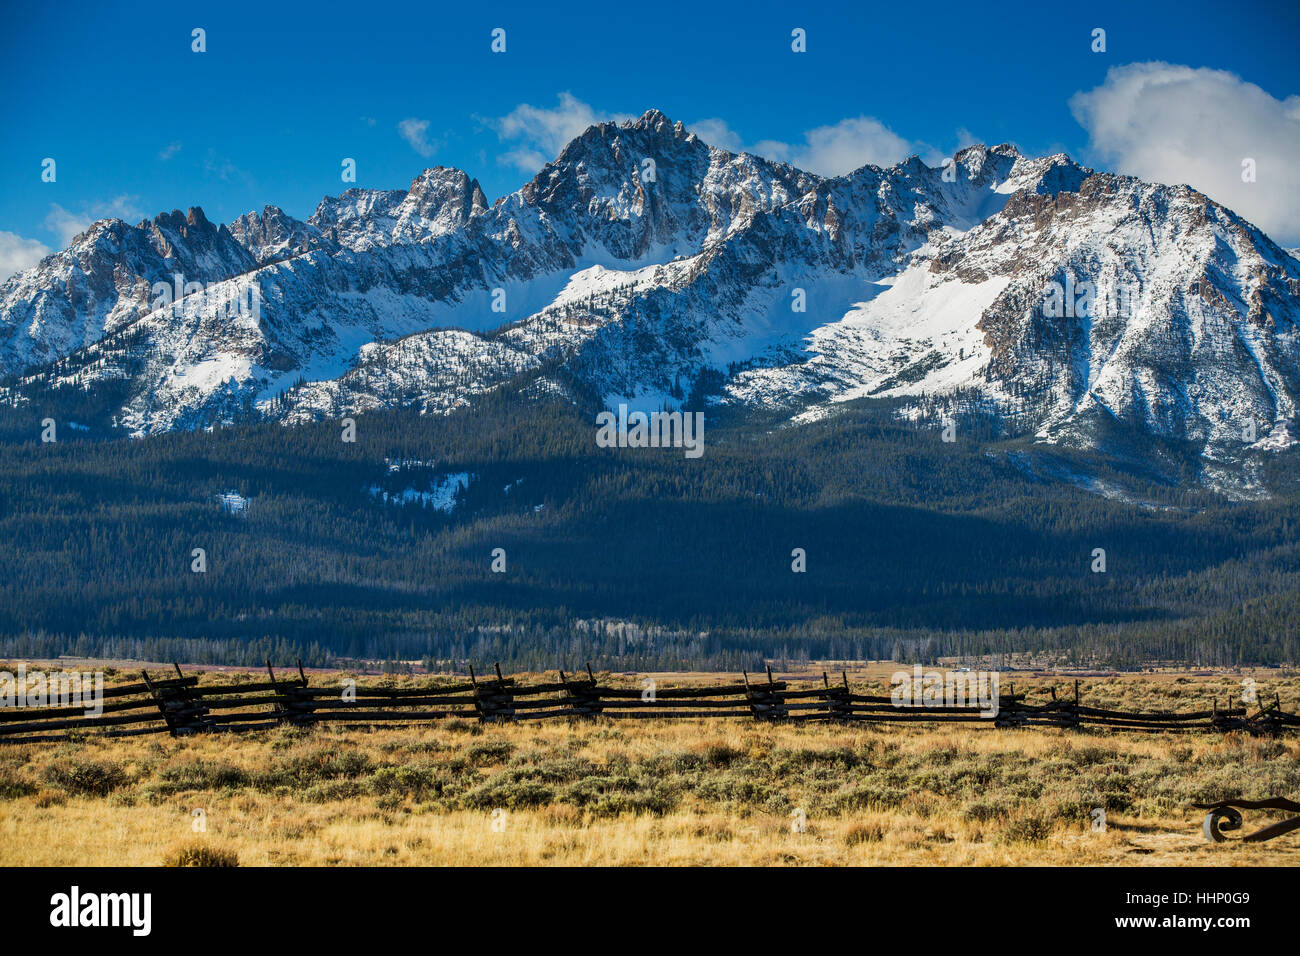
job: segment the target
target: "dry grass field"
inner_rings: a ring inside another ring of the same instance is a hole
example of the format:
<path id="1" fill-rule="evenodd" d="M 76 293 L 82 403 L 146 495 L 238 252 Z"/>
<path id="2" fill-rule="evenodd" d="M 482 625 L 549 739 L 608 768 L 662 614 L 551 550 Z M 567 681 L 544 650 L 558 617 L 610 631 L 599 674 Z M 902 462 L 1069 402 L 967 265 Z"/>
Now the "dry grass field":
<path id="1" fill-rule="evenodd" d="M 1206 843 L 1193 802 L 1229 797 L 1300 796 L 1300 737 L 1257 739 L 1235 734 L 1092 733 L 1051 729 L 1001 730 L 983 726 L 890 727 L 760 724 L 745 720 L 618 721 L 604 720 L 484 726 L 468 719 L 374 730 L 353 727 L 283 728 L 262 734 L 96 739 L 0 747 L 0 864 L 7 865 L 664 865 L 1277 865 L 1300 864 L 1300 833 L 1259 845 Z M 1240 675 L 1208 678 L 1162 675 L 1086 680 L 1085 699 L 1094 705 L 1193 710 L 1240 693 Z M 1260 674 L 1259 689 L 1294 712 L 1300 699 L 1300 678 Z M 1070 680 L 1017 677 L 1016 692 L 1065 691 Z M 1281 816 L 1247 813 L 1248 832 Z M 1093 830 L 1091 812 L 1105 807 L 1106 831 Z"/>

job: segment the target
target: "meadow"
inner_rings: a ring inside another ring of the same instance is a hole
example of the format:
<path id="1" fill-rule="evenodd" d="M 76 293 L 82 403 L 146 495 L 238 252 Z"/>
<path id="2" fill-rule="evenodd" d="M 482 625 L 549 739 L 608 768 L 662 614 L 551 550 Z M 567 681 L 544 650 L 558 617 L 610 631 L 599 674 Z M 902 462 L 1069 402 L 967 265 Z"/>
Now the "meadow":
<path id="1" fill-rule="evenodd" d="M 1256 738 L 1234 733 L 1164 734 L 954 726 L 767 724 L 744 720 L 562 721 L 489 725 L 457 718 L 417 726 L 282 728 L 259 734 L 78 740 L 0 747 L 0 865 L 1021 865 L 1300 865 L 1300 837 L 1295 833 L 1264 844 L 1208 843 L 1192 803 L 1230 797 L 1300 796 L 1300 737 Z M 1239 691 L 1241 676 L 1197 677 L 1162 674 L 1088 680 L 1086 698 L 1099 706 L 1195 708 Z M 1294 712 L 1300 697 L 1300 678 L 1260 675 L 1259 689 Z M 1039 695 L 1063 680 L 1023 678 L 1015 689 Z M 1247 833 L 1285 815 L 1247 812 Z"/>

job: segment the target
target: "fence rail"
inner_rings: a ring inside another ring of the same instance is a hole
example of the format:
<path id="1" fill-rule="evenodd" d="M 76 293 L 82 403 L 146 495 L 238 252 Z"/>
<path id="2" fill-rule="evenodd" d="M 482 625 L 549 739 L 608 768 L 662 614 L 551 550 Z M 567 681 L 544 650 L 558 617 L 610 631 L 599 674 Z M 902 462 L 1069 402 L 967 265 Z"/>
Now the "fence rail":
<path id="1" fill-rule="evenodd" d="M 493 678 L 481 679 L 472 670 L 469 682 L 403 688 L 368 686 L 348 680 L 335 687 L 311 686 L 299 661 L 295 677 L 278 677 L 268 661 L 268 681 L 201 686 L 175 664 L 176 677 L 153 680 L 144 672 L 142 682 L 104 688 L 98 713 L 88 716 L 84 705 L 0 708 L 0 744 L 67 740 L 89 731 L 106 738 L 166 732 L 177 737 L 207 732 L 260 730 L 282 725 L 307 727 L 330 722 L 377 725 L 426 722 L 457 718 L 493 723 L 562 718 L 654 719 L 743 718 L 774 722 L 804 721 L 871 724 L 972 723 L 1002 728 L 1043 727 L 1159 732 L 1243 732 L 1255 735 L 1274 735 L 1300 728 L 1300 716 L 1283 711 L 1279 699 L 1250 708 L 1228 706 L 1190 712 L 1129 712 L 1082 705 L 1076 680 L 1073 699 L 1059 700 L 1053 688 L 1050 700 L 1033 704 L 1013 691 L 999 696 L 996 708 L 957 704 L 898 706 L 891 697 L 853 692 L 844 673 L 838 683 L 825 674 L 821 684 L 795 687 L 767 673 L 766 678 L 721 685 L 640 689 L 599 684 L 589 665 L 583 677 L 558 672 L 557 682 L 525 683 L 502 675 L 498 665 Z"/>

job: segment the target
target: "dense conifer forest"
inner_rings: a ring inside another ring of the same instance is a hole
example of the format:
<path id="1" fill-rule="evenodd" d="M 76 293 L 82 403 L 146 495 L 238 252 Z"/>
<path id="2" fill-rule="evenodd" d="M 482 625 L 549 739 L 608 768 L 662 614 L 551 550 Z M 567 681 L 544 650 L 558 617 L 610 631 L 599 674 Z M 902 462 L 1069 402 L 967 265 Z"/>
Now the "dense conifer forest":
<path id="1" fill-rule="evenodd" d="M 888 401 L 849 402 L 825 420 L 801 426 L 709 412 L 704 456 L 690 461 L 679 449 L 598 449 L 591 398 L 524 399 L 510 387 L 445 417 L 390 410 L 355 417 L 355 442 L 346 442 L 338 420 L 291 428 L 247 418 L 223 429 L 108 441 L 70 393 L 48 406 L 4 410 L 0 424 L 0 657 L 68 654 L 212 663 L 303 662 L 318 666 L 344 659 L 500 662 L 507 667 L 754 668 L 764 659 L 923 659 L 1056 649 L 1082 662 L 1130 667 L 1155 659 L 1214 665 L 1295 663 L 1300 657 L 1300 552 L 1294 454 L 1268 464 L 1272 499 L 1232 502 L 1187 481 L 1194 463 L 1170 446 L 1164 475 L 1142 474 L 1084 454 L 1008 441 L 977 409 L 957 420 L 956 442 L 943 442 L 935 417 L 908 420 Z M 1100 494 L 1059 477 L 1084 474 L 1123 496 Z M 58 441 L 42 444 L 40 420 L 59 421 Z M 791 571 L 795 548 L 806 553 L 806 572 Z M 203 549 L 206 571 L 194 571 L 194 549 Z M 504 549 L 504 571 L 493 571 L 494 549 Z M 1105 573 L 1093 571 L 1098 548 L 1105 550 Z"/>

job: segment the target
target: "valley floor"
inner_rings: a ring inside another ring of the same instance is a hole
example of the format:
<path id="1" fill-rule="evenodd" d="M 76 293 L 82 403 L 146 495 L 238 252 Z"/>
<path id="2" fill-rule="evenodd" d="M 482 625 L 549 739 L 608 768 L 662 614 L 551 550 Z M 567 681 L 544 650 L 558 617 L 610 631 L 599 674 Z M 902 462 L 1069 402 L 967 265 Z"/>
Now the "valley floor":
<path id="1" fill-rule="evenodd" d="M 1300 796 L 1300 738 L 1256 739 L 1235 734 L 1095 734 L 1049 729 L 794 726 L 718 720 L 618 722 L 605 720 L 484 726 L 464 719 L 403 729 L 283 728 L 261 735 L 141 738 L 11 746 L 0 749 L 0 865 L 136 865 L 237 863 L 241 865 L 1019 865 L 1300 865 L 1300 834 L 1257 845 L 1207 843 L 1194 802 L 1231 797 Z M 1152 681 L 1129 680 L 1121 699 L 1158 695 Z M 1247 833 L 1286 815 L 1246 813 Z M 1094 830 L 1095 808 L 1105 809 L 1105 831 Z M 1298 681 L 1288 678 L 1282 696 L 1293 699 Z"/>

